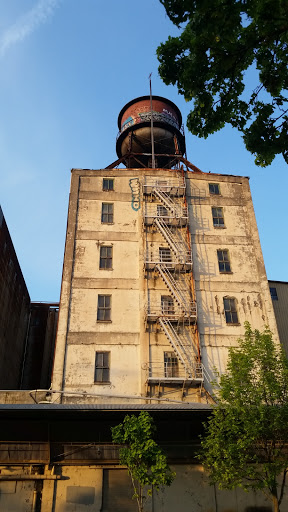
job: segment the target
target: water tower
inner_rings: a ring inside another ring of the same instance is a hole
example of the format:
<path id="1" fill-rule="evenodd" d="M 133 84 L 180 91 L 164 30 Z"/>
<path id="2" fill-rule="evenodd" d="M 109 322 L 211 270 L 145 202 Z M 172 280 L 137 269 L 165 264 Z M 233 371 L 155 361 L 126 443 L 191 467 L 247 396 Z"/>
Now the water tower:
<path id="1" fill-rule="evenodd" d="M 167 168 L 172 168 L 175 164 L 175 155 L 185 155 L 185 137 L 181 131 L 182 121 L 182 116 L 177 106 L 171 101 L 159 96 L 151 96 L 146 95 L 132 100 L 123 107 L 119 114 L 118 121 L 119 133 L 117 138 L 116 149 L 118 156 L 127 167 L 132 168 L 146 167 Z M 154 155 L 154 165 L 153 164 L 153 153 Z"/>

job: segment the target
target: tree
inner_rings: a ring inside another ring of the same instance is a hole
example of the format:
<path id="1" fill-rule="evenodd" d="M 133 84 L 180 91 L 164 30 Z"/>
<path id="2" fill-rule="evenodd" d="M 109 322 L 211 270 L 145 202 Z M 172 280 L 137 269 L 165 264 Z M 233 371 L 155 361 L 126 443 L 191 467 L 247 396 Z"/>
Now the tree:
<path id="1" fill-rule="evenodd" d="M 126 466 L 131 479 L 134 491 L 133 498 L 136 498 L 139 512 L 144 511 L 144 501 L 147 497 L 152 495 L 152 487 L 157 491 L 162 487 L 166 485 L 170 486 L 175 476 L 168 466 L 166 457 L 159 446 L 152 437 L 156 429 L 152 418 L 147 412 L 143 411 L 138 416 L 132 415 L 126 415 L 124 419 L 123 423 L 111 428 L 113 443 L 125 445 L 119 450 L 120 463 Z"/>
<path id="2" fill-rule="evenodd" d="M 239 348 L 230 348 L 226 374 L 219 375 L 219 383 L 216 388 L 217 405 L 214 409 L 210 418 L 205 426 L 206 432 L 201 441 L 201 452 L 198 457 L 209 471 L 211 482 L 218 483 L 220 488 L 232 489 L 238 486 L 246 489 L 261 489 L 274 503 L 274 512 L 279 512 L 284 493 L 285 482 L 288 469 L 288 361 L 282 349 L 274 343 L 271 333 L 267 327 L 262 334 L 257 330 L 252 330 L 248 322 L 245 325 L 245 338 L 239 341 Z"/>
<path id="3" fill-rule="evenodd" d="M 288 164 L 288 107 L 287 103 L 288 77 L 287 65 L 288 61 L 288 0 L 160 0 L 172 22 L 182 31 L 178 37 L 169 37 L 167 41 L 158 47 L 159 73 L 165 84 L 177 84 L 179 93 L 184 95 L 186 101 L 193 101 L 193 108 L 187 117 L 187 127 L 195 136 L 206 137 L 224 127 L 227 122 L 244 134 L 243 138 L 247 149 L 256 156 L 255 163 L 264 167 L 271 164 L 276 154 L 282 154 Z M 250 91 L 244 81 L 248 68 L 253 69 L 256 83 Z"/>

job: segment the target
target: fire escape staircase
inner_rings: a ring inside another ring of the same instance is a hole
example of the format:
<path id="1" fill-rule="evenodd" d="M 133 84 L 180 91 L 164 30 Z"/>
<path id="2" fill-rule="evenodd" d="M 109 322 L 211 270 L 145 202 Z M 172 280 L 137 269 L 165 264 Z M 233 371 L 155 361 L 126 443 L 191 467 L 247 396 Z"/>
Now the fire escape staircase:
<path id="1" fill-rule="evenodd" d="M 182 218 L 184 217 L 183 213 L 186 213 L 182 205 L 172 200 L 168 193 L 158 188 L 154 187 L 152 191 L 152 192 L 156 198 L 156 199 L 160 200 L 163 205 L 164 206 L 169 209 L 169 210 L 174 218 Z"/>
<path id="2" fill-rule="evenodd" d="M 177 302 L 182 313 L 189 317 L 194 316 L 196 317 L 196 306 L 192 303 L 190 295 L 189 290 L 183 287 L 181 288 L 170 272 L 164 264 L 159 263 L 155 267 L 173 296 Z"/>
<path id="3" fill-rule="evenodd" d="M 185 263 L 187 259 L 186 257 L 188 252 L 189 252 L 185 243 L 183 239 L 182 240 L 176 237 L 163 218 L 159 217 L 155 217 L 154 224 L 167 242 L 171 249 L 174 253 L 179 263 Z"/>
<path id="4" fill-rule="evenodd" d="M 156 183 L 151 189 L 151 193 L 154 197 L 169 213 L 169 215 L 155 215 L 153 225 L 163 237 L 174 254 L 174 261 L 178 264 L 188 265 L 188 268 L 192 268 L 191 252 L 182 234 L 182 229 L 187 223 L 188 218 L 187 209 L 182 202 L 175 201 L 169 194 L 169 190 L 163 190 L 163 186 Z M 202 364 L 197 361 L 197 352 L 196 347 L 190 347 L 180 333 L 174 318 L 174 322 L 163 310 L 157 320 L 173 349 L 179 361 L 183 366 L 186 379 L 201 382 L 203 381 L 203 373 Z M 178 305 L 179 314 L 177 319 L 178 325 L 183 320 L 194 323 L 196 323 L 197 314 L 196 309 L 196 303 L 192 301 L 190 290 L 184 279 L 176 280 L 170 261 L 169 264 L 169 269 L 166 261 L 161 261 L 156 263 L 154 269 L 163 280 Z M 180 222 L 177 223 L 178 227 L 171 228 L 171 219 L 176 219 Z M 183 329 L 185 330 L 185 322 L 183 322 Z"/>
<path id="5" fill-rule="evenodd" d="M 188 347 L 184 345 L 180 337 L 170 321 L 164 317 L 159 318 L 159 324 L 160 324 L 165 334 L 174 350 L 177 357 L 182 364 L 184 368 L 187 379 L 192 379 L 199 378 L 199 369 L 197 365 L 193 360 L 193 355 L 189 354 Z"/>

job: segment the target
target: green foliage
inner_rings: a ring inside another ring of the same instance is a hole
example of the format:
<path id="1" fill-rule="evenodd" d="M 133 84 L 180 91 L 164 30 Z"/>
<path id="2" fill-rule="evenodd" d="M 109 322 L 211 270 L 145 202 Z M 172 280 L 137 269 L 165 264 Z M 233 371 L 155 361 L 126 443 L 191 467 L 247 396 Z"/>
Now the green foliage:
<path id="1" fill-rule="evenodd" d="M 182 31 L 178 37 L 171 37 L 157 48 L 160 76 L 166 84 L 177 84 L 179 93 L 183 95 L 187 102 L 193 100 L 193 109 L 188 116 L 187 127 L 195 135 L 206 138 L 210 134 L 223 128 L 227 122 L 242 132 L 246 147 L 255 157 L 255 163 L 263 167 L 271 164 L 276 154 L 282 154 L 288 164 L 288 107 L 287 103 L 288 77 L 287 65 L 288 61 L 288 0 L 160 0 L 172 22 Z M 254 89 L 249 92 L 245 86 L 245 74 L 250 67 L 258 72 Z"/>
<path id="2" fill-rule="evenodd" d="M 153 439 L 156 428 L 149 413 L 142 411 L 139 416 L 131 415 L 126 415 L 124 419 L 123 423 L 111 428 L 113 442 L 119 444 L 124 445 L 119 452 L 121 464 L 126 465 L 131 478 L 134 490 L 134 496 L 137 500 L 139 511 L 143 511 L 144 487 L 148 496 L 152 494 L 152 487 L 157 491 L 164 485 L 170 486 L 175 476 L 168 466 L 166 458 L 161 449 Z"/>
<path id="3" fill-rule="evenodd" d="M 267 327 L 263 333 L 252 329 L 247 321 L 245 328 L 245 338 L 239 341 L 239 347 L 230 349 L 226 374 L 219 375 L 219 383 L 216 390 L 217 404 L 206 426 L 206 435 L 201 442 L 201 452 L 198 457 L 209 471 L 212 482 L 218 483 L 220 488 L 232 489 L 237 486 L 247 489 L 260 489 L 270 497 L 274 504 L 274 511 L 278 510 L 283 497 L 286 474 L 288 467 L 288 361 L 283 350 L 273 342 L 272 335 Z M 283 481 L 279 485 L 280 475 Z"/>

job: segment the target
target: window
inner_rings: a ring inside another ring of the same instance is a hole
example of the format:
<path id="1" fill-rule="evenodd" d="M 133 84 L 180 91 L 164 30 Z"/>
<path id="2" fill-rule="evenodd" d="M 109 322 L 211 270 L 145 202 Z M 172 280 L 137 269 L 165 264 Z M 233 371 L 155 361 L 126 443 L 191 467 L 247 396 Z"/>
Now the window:
<path id="1" fill-rule="evenodd" d="M 102 207 L 101 222 L 110 224 L 113 223 L 113 203 L 102 203 Z"/>
<path id="2" fill-rule="evenodd" d="M 219 184 L 215 183 L 209 183 L 209 193 L 212 195 L 220 195 L 220 191 Z"/>
<path id="3" fill-rule="evenodd" d="M 213 226 L 218 228 L 220 227 L 224 227 L 224 221 L 223 208 L 219 207 L 212 207 Z"/>
<path id="4" fill-rule="evenodd" d="M 228 250 L 217 250 L 218 263 L 219 267 L 219 271 L 222 273 L 231 273 L 231 267 L 230 263 Z"/>
<path id="5" fill-rule="evenodd" d="M 160 262 L 165 263 L 172 262 L 172 258 L 171 251 L 169 248 L 165 248 L 161 247 L 159 249 L 159 256 Z"/>
<path id="6" fill-rule="evenodd" d="M 157 205 L 157 216 L 160 217 L 167 217 L 169 215 L 168 212 L 167 208 L 161 205 Z"/>
<path id="7" fill-rule="evenodd" d="M 103 191 L 113 191 L 114 189 L 114 179 L 103 178 Z"/>
<path id="8" fill-rule="evenodd" d="M 227 324 L 239 324 L 238 317 L 236 306 L 236 302 L 235 298 L 224 298 L 223 300 L 224 304 L 224 308 L 226 321 Z"/>
<path id="9" fill-rule="evenodd" d="M 272 300 L 278 300 L 278 298 L 277 291 L 275 287 L 270 287 L 270 292 Z"/>
<path id="10" fill-rule="evenodd" d="M 162 313 L 166 315 L 174 315 L 174 302 L 172 297 L 170 296 L 161 296 L 161 305 Z"/>
<path id="11" fill-rule="evenodd" d="M 97 317 L 97 321 L 103 321 L 103 322 L 107 321 L 111 321 L 111 295 L 98 295 L 98 300 Z"/>
<path id="12" fill-rule="evenodd" d="M 95 382 L 99 382 L 103 383 L 105 382 L 109 382 L 110 376 L 110 352 L 96 352 L 95 357 L 95 376 L 94 378 Z"/>
<path id="13" fill-rule="evenodd" d="M 174 352 L 164 352 L 164 374 L 166 378 L 173 377 L 178 377 L 178 360 Z"/>
<path id="14" fill-rule="evenodd" d="M 112 269 L 112 246 L 101 246 L 100 249 L 100 263 L 99 268 L 102 269 Z"/>

